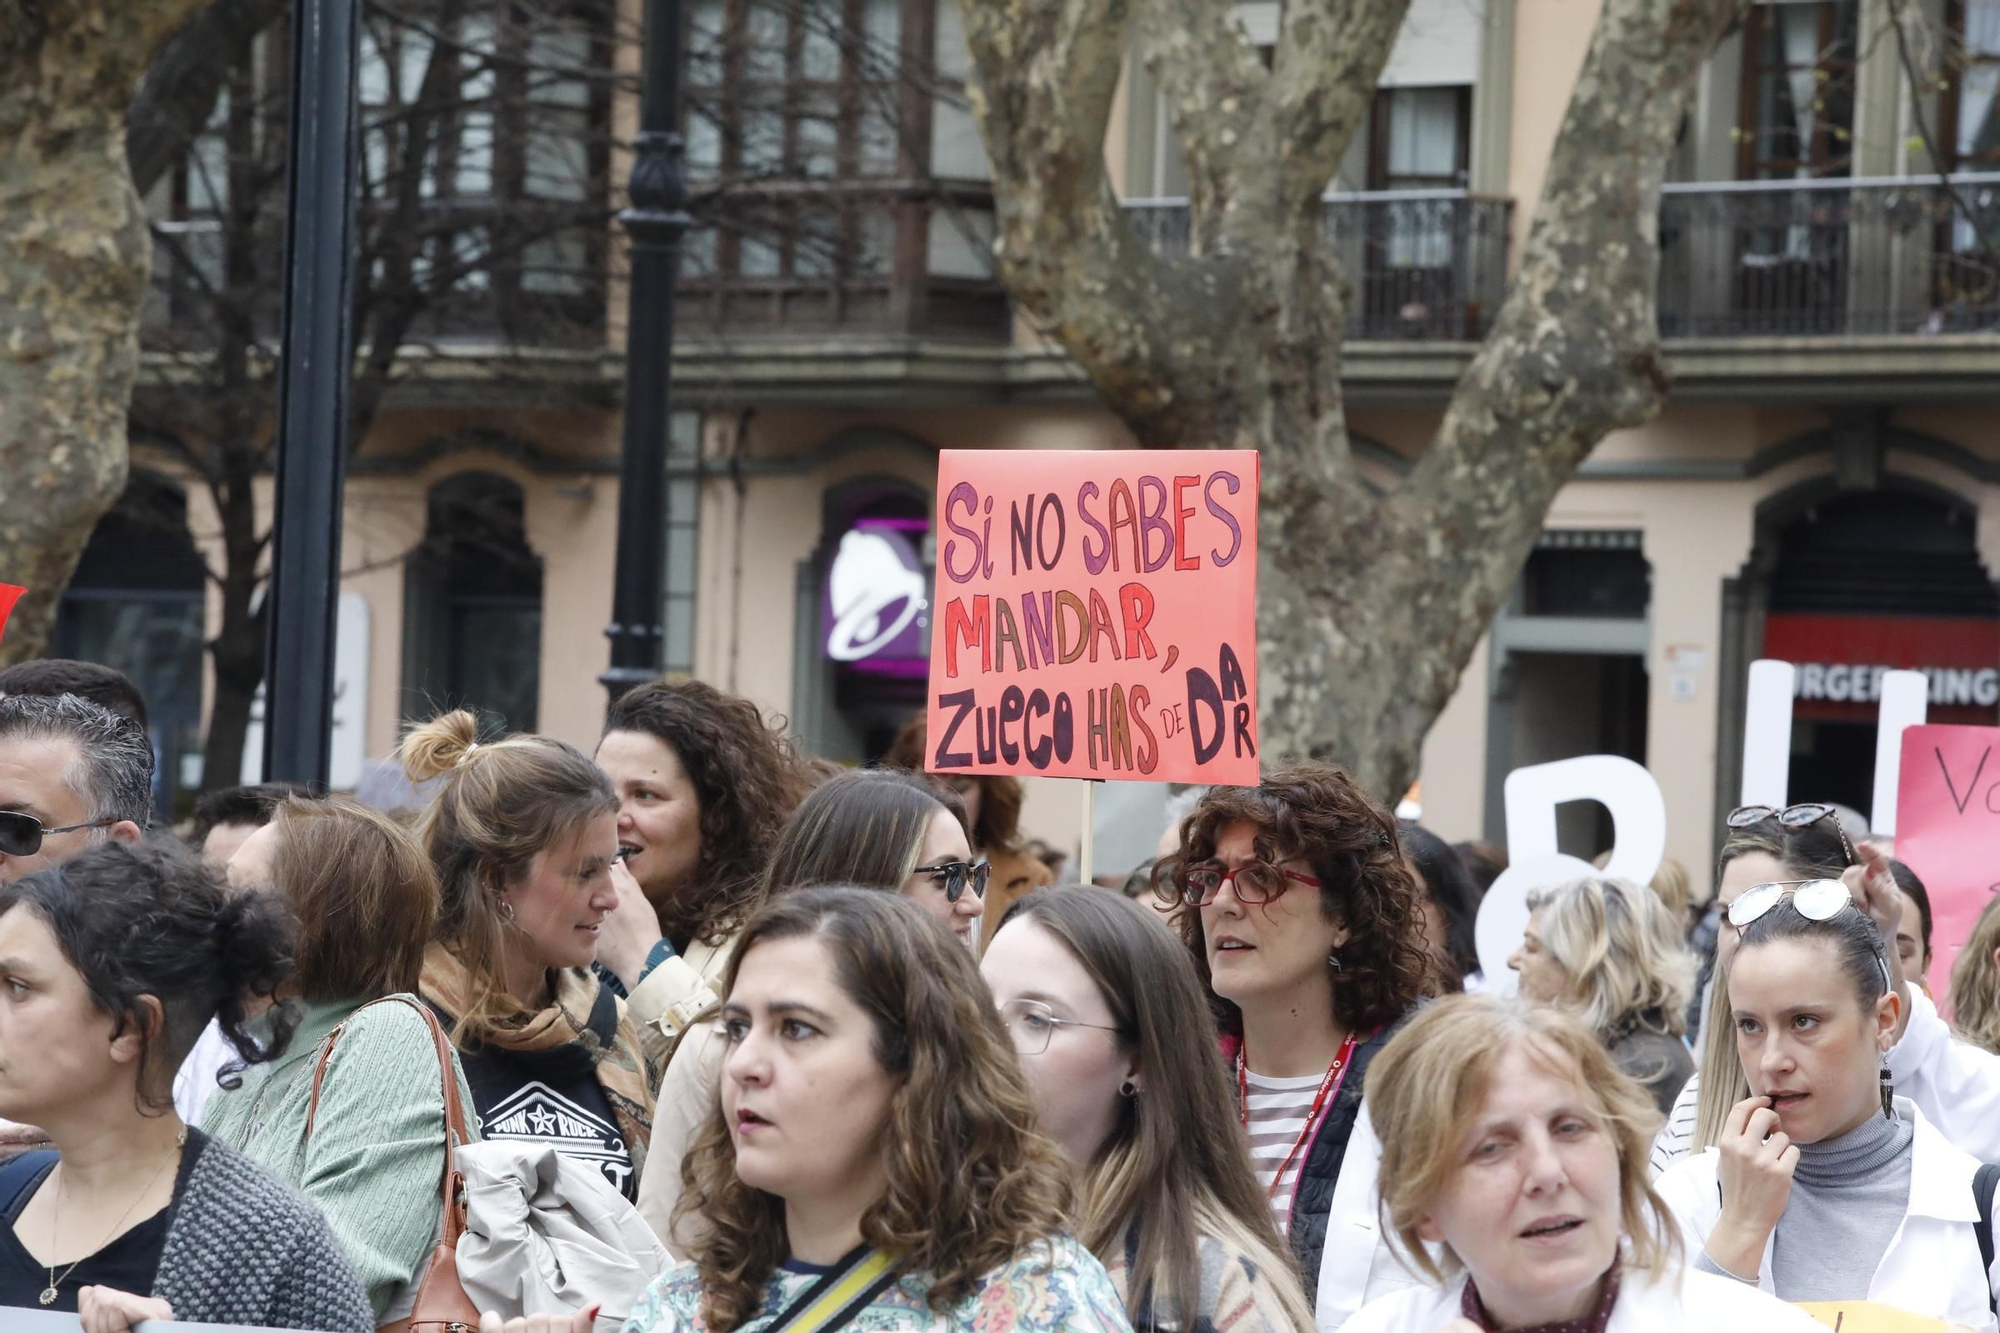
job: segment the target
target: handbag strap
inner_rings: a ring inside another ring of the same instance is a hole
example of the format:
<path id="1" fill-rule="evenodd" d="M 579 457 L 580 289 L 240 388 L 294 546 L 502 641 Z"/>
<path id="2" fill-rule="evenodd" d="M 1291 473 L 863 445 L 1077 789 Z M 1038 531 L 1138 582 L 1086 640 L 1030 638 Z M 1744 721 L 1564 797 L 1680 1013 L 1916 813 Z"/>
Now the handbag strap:
<path id="1" fill-rule="evenodd" d="M 305 1135 L 311 1138 L 324 1079 L 340 1036 L 357 1015 L 374 1004 L 401 1003 L 413 1008 L 425 1022 L 432 1038 L 440 1069 L 446 1124 L 445 1160 L 442 1181 L 445 1236 L 454 1243 L 463 1224 L 460 1178 L 455 1165 L 455 1149 L 471 1142 L 457 1080 L 454 1076 L 450 1043 L 435 1013 L 426 1005 L 407 995 L 397 995 L 376 1000 L 360 1007 L 329 1034 L 315 1069 Z"/>
<path id="2" fill-rule="evenodd" d="M 766 1333 L 824 1333 L 844 1327 L 896 1281 L 898 1275 L 891 1257 L 879 1250 L 862 1246 L 818 1278 L 780 1312 L 766 1328 Z"/>

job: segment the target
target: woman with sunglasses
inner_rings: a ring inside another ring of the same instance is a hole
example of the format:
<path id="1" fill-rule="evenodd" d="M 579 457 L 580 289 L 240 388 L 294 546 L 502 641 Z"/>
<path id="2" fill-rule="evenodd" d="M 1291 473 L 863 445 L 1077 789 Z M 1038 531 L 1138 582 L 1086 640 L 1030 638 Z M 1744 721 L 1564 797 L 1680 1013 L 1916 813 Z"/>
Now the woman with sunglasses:
<path id="1" fill-rule="evenodd" d="M 824 782 L 805 798 L 783 827 L 766 867 L 761 896 L 766 900 L 803 888 L 836 883 L 899 893 L 939 919 L 970 950 L 990 870 L 973 858 L 962 806 L 955 794 L 915 774 L 894 768 L 846 771 Z M 677 1255 L 684 1255 L 693 1234 L 683 1224 L 677 1236 L 671 1218 L 683 1184 L 678 1166 L 717 1095 L 724 1047 L 719 1026 L 710 1022 L 691 1025 L 674 1051 L 659 1089 L 652 1147 L 662 1163 L 642 1180 L 638 1206 L 659 1237 Z"/>
<path id="2" fill-rule="evenodd" d="M 1811 802 L 1778 809 L 1767 806 L 1743 806 L 1727 816 L 1725 840 L 1718 859 L 1715 907 L 1720 917 L 1713 972 L 1707 984 L 1696 1055 L 1697 1072 L 1680 1091 L 1655 1142 L 1650 1165 L 1656 1175 L 1689 1153 L 1715 1144 L 1731 1108 L 1749 1094 L 1737 1059 L 1724 977 L 1737 944 L 1736 933 L 1727 925 L 1726 913 L 1738 898 L 1757 884 L 1843 878 L 1856 863 L 1857 851 L 1838 824 L 1833 805 Z M 1901 911 L 1893 902 L 1893 884 L 1883 872 L 1872 881 L 1891 932 Z M 1858 870 L 1850 887 L 1866 899 L 1870 884 Z"/>
<path id="3" fill-rule="evenodd" d="M 1718 1144 L 1682 1161 L 1658 1180 L 1658 1191 L 1676 1214 L 1697 1268 L 1753 1284 L 1789 1303 L 1868 1300 L 1949 1322 L 1991 1328 L 1994 1295 L 1977 1232 L 1976 1159 L 1953 1146 L 1908 1098 L 1894 1096 L 1887 1061 L 1901 1004 L 1884 933 L 1837 880 L 1759 885 L 1734 900 L 1727 929 L 1739 939 L 1725 977 L 1736 1050 L 1751 1093 L 1732 1107 Z"/>
<path id="4" fill-rule="evenodd" d="M 1260 786 L 1211 788 L 1182 826 L 1180 848 L 1163 860 L 1159 880 L 1215 1011 L 1235 1092 L 1235 1112 L 1248 1133 L 1257 1178 L 1297 1260 L 1321 1330 L 1335 1329 L 1368 1298 L 1416 1280 L 1382 1244 L 1374 1194 L 1380 1146 L 1361 1111 L 1366 1066 L 1425 991 L 1431 968 L 1420 895 L 1390 814 L 1337 767 L 1308 763 L 1267 772 Z"/>
<path id="5" fill-rule="evenodd" d="M 1149 909 L 1110 892 L 1040 891 L 1019 900 L 989 943 L 981 965 L 1037 1103 L 1042 1130 L 1061 1146 L 1079 1188 L 1079 1238 L 1105 1264 L 1136 1329 L 1212 1330 L 1216 1333 L 1310 1333 L 1313 1316 L 1251 1169 L 1224 1070 L 1215 1057 L 1215 1031 L 1202 986 L 1189 959 Z"/>

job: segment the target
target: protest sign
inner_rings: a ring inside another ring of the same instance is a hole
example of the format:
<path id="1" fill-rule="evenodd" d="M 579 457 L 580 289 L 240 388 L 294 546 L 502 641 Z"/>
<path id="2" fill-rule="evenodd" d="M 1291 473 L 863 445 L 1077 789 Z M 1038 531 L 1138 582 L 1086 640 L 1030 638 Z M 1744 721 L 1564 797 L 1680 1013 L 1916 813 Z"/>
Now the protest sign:
<path id="1" fill-rule="evenodd" d="M 939 454 L 936 570 L 929 683 L 926 767 L 935 772 L 1253 785 L 1258 781 L 1255 610 L 1258 462 L 1255 451 L 951 451 Z"/>
<path id="2" fill-rule="evenodd" d="M 1933 913 L 1933 962 L 1928 985 L 1934 996 L 1948 993 L 1951 967 L 1983 908 L 2000 886 L 2000 727 L 1928 725 L 1910 728 L 1903 733 L 1900 770 L 1896 857 L 1914 870 L 1928 891 Z"/>

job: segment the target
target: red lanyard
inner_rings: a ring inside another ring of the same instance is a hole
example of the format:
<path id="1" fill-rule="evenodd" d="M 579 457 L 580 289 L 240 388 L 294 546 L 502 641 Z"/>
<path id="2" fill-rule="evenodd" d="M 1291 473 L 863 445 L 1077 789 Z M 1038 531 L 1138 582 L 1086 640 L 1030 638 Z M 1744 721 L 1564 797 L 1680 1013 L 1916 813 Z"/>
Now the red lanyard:
<path id="1" fill-rule="evenodd" d="M 1322 1080 L 1300 1133 L 1267 1189 L 1267 1198 L 1274 1197 L 1292 1165 L 1313 1133 L 1325 1104 L 1338 1092 L 1357 1044 L 1356 1035 L 1350 1034 L 1344 1041 Z M 1244 1128 L 1248 1127 L 1247 1041 L 1238 1049 L 1236 1067 L 1239 1090 L 1239 1111 Z"/>

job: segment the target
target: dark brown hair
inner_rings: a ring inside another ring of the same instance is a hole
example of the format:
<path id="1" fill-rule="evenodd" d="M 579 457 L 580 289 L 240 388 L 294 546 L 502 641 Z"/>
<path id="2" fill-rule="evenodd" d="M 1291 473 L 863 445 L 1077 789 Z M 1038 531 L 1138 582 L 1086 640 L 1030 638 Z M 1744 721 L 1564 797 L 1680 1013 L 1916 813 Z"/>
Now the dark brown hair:
<path id="1" fill-rule="evenodd" d="M 1218 786 L 1207 792 L 1182 826 L 1180 849 L 1162 860 L 1157 883 L 1178 884 L 1185 869 L 1212 860 L 1220 833 L 1239 820 L 1255 826 L 1257 854 L 1274 864 L 1294 856 L 1306 860 L 1321 883 L 1321 913 L 1348 930 L 1333 977 L 1333 1019 L 1351 1032 L 1364 1033 L 1384 1027 L 1408 1011 L 1424 993 L 1430 973 L 1427 948 L 1421 933 L 1421 896 L 1399 840 L 1395 818 L 1338 767 L 1309 762 L 1267 771 L 1257 787 Z M 1226 1033 L 1241 1034 L 1241 1016 L 1234 1003 L 1213 994 L 1199 910 L 1178 910 L 1175 918 Z"/>
<path id="2" fill-rule="evenodd" d="M 701 835 L 700 857 L 689 882 L 666 900 L 654 902 L 664 934 L 673 939 L 694 939 L 714 944 L 735 933 L 759 904 L 764 862 L 781 828 L 806 791 L 806 775 L 780 723 L 767 721 L 754 703 L 694 680 L 660 681 L 640 685 L 619 698 L 607 717 L 604 733 L 628 731 L 651 736 L 674 751 L 697 796 Z"/>
<path id="3" fill-rule="evenodd" d="M 972 847 L 982 853 L 1013 853 L 1024 849 L 1018 825 L 1026 791 L 1018 778 L 999 774 L 967 774 L 980 788 L 979 813 L 968 834 Z M 884 763 L 920 773 L 925 770 L 926 714 L 920 711 L 912 716 L 899 732 L 884 759 Z M 942 775 L 938 775 L 939 785 L 947 785 Z"/>
<path id="4" fill-rule="evenodd" d="M 1014 1049 L 970 954 L 932 915 L 897 895 L 842 886 L 791 894 L 766 904 L 745 928 L 725 978 L 725 994 L 734 989 L 743 962 L 760 942 L 815 938 L 828 950 L 842 990 L 872 1021 L 874 1058 L 898 1084 L 881 1138 L 887 1190 L 862 1214 L 863 1241 L 894 1256 L 901 1269 L 930 1273 L 929 1306 L 940 1315 L 972 1292 L 983 1276 L 1064 1230 L 1068 1192 L 1060 1151 L 1037 1131 L 1035 1109 Z M 728 1333 L 757 1315 L 767 1281 L 789 1253 L 783 1200 L 744 1183 L 737 1174 L 731 1132 L 716 1099 L 680 1169 L 686 1189 L 675 1217 L 699 1216 L 709 1225 L 691 1252 L 700 1275 L 705 1323 L 716 1333 Z"/>
<path id="5" fill-rule="evenodd" d="M 304 798 L 292 796 L 278 802 L 270 817 L 277 836 L 272 860 L 273 886 L 289 904 L 298 922 L 294 983 L 301 998 L 309 1003 L 354 999 L 369 1000 L 418 989 L 425 951 L 440 912 L 440 890 L 432 864 L 410 831 L 393 819 L 344 797 Z"/>
<path id="6" fill-rule="evenodd" d="M 1050 932 L 1093 979 L 1116 1026 L 1121 1051 L 1136 1057 L 1145 1085 L 1140 1095 L 1120 1099 L 1117 1122 L 1095 1161 L 1081 1165 L 1079 1239 L 1107 1264 L 1128 1257 L 1127 1229 L 1135 1229 L 1126 1294 L 1128 1310 L 1170 1314 L 1173 1328 L 1190 1329 L 1203 1322 L 1200 1239 L 1215 1235 L 1262 1272 L 1302 1333 L 1313 1325 L 1292 1254 L 1275 1229 L 1268 1203 L 1250 1168 L 1249 1150 L 1223 1063 L 1217 1058 L 1216 1032 L 1201 980 L 1153 909 L 1111 892 L 1045 888 L 1029 894 L 1012 906 L 995 936 L 1028 923 Z"/>
<path id="7" fill-rule="evenodd" d="M 801 802 L 780 833 L 766 869 L 765 896 L 818 885 L 840 884 L 898 891 L 915 870 L 932 818 L 943 808 L 964 828 L 965 810 L 956 793 L 919 775 L 891 768 L 846 771 L 820 784 Z"/>

